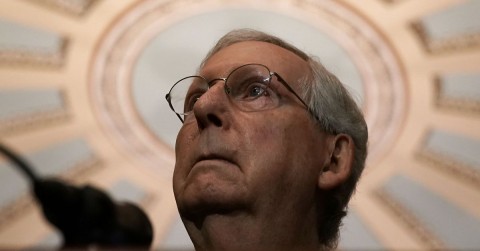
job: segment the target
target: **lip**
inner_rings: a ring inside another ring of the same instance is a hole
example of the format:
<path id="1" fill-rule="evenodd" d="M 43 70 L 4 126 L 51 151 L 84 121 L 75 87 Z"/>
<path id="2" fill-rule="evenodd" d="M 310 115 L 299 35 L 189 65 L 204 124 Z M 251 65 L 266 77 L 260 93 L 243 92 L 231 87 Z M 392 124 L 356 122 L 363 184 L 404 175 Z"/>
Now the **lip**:
<path id="1" fill-rule="evenodd" d="M 230 162 L 232 162 L 229 158 L 222 156 L 224 155 L 216 154 L 206 154 L 198 157 L 196 161 L 197 162 L 205 160 L 222 160 Z"/>
<path id="2" fill-rule="evenodd" d="M 222 155 L 216 154 L 205 154 L 207 155 L 202 155 L 197 158 L 192 167 L 192 169 L 199 166 L 212 165 L 232 166 L 237 166 L 235 162 L 233 160 Z"/>

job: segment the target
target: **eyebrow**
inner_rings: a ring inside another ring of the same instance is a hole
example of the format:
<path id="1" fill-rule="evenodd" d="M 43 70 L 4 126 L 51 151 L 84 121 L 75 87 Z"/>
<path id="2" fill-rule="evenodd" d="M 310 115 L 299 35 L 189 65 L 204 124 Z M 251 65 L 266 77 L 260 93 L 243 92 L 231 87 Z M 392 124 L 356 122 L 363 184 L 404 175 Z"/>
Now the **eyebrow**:
<path id="1" fill-rule="evenodd" d="M 222 75 L 213 74 L 213 70 L 207 71 L 202 73 L 203 69 L 199 69 L 196 74 L 205 78 L 206 80 L 210 82 L 211 80 L 219 78 L 225 78 L 235 69 L 246 64 L 242 64 L 234 63 L 235 64 L 230 64 L 226 70 L 226 73 Z"/>

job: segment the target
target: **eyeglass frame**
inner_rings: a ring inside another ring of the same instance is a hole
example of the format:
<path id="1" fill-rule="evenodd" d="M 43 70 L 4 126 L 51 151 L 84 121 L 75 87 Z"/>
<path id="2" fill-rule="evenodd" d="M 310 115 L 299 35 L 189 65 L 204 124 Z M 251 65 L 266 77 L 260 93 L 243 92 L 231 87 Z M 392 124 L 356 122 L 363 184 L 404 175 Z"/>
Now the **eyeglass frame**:
<path id="1" fill-rule="evenodd" d="M 221 78 L 216 78 L 209 81 L 204 77 L 199 75 L 193 75 L 182 78 L 175 83 L 170 89 L 168 93 L 167 93 L 165 97 L 172 111 L 175 113 L 182 123 L 184 123 L 184 120 L 179 113 L 175 111 L 171 102 L 171 97 L 170 92 L 174 89 L 176 85 L 187 78 L 198 77 L 204 80 L 208 87 L 204 94 L 215 84 L 210 84 L 219 81 L 224 81 L 224 88 L 225 92 L 229 99 L 231 99 L 230 94 L 230 87 L 226 83 L 230 76 L 237 70 L 243 67 L 251 65 L 256 65 L 264 67 L 268 70 L 269 74 L 268 81 L 268 85 L 271 85 L 272 77 L 275 76 L 281 84 L 297 98 L 305 107 L 309 113 L 317 119 L 317 116 L 314 114 L 306 103 L 293 89 L 277 72 L 272 71 L 266 66 L 262 64 L 256 63 L 248 63 L 250 64 L 245 64 L 237 67 L 230 72 L 227 77 Z M 188 112 L 189 113 L 193 111 L 193 109 Z M 189 115 L 184 113 L 183 115 Z"/>

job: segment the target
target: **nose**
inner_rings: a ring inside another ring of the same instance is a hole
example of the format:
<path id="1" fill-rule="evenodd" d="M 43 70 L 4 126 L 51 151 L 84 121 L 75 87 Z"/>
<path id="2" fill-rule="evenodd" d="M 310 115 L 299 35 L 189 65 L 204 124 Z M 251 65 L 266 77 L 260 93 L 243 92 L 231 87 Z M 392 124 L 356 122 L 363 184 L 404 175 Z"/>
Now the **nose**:
<path id="1" fill-rule="evenodd" d="M 193 107 L 193 114 L 196 119 L 198 125 L 199 131 L 211 126 L 224 129 L 229 126 L 230 106 L 228 96 L 226 95 L 223 82 L 218 82 L 211 86 L 209 90 L 202 95 L 197 101 Z"/>

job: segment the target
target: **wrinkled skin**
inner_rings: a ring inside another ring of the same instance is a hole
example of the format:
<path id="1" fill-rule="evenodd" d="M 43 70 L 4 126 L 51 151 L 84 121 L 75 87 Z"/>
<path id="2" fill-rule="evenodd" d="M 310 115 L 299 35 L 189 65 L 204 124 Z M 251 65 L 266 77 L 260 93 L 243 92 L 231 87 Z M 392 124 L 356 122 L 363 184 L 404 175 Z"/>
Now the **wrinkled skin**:
<path id="1" fill-rule="evenodd" d="M 196 103 L 193 110 L 193 115 L 189 115 L 179 133 L 176 142 L 176 162 L 173 180 L 173 188 L 179 211 L 197 250 L 291 250 L 295 248 L 306 250 L 318 248 L 316 208 L 319 195 L 319 182 L 323 169 L 329 165 L 334 146 L 333 136 L 320 131 L 306 109 L 294 95 L 284 88 L 278 89 L 282 99 L 281 105 L 273 109 L 253 112 L 245 112 L 238 109 L 228 98 L 223 89 L 223 82 L 219 82 L 207 91 Z M 210 79 L 228 76 L 232 69 L 244 64 L 253 63 L 263 64 L 279 74 L 300 94 L 299 83 L 306 73 L 307 62 L 291 52 L 275 45 L 263 42 L 250 41 L 233 44 L 221 50 L 211 57 L 200 71 L 200 75 Z M 279 81 L 274 77 L 273 81 Z"/>

